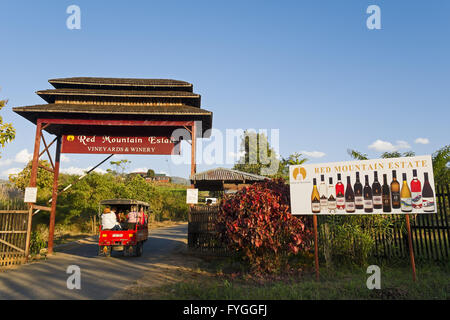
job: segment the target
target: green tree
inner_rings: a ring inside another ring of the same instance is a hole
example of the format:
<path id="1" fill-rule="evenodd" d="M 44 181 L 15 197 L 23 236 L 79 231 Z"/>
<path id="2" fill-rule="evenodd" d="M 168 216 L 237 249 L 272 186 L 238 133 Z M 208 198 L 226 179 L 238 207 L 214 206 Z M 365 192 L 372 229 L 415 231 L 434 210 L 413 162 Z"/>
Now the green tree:
<path id="1" fill-rule="evenodd" d="M 5 123 L 4 124 L 3 119 L 0 115 L 0 144 L 3 148 L 7 142 L 8 143 L 14 140 L 16 132 L 11 123 Z M 0 100 L 0 111 L 7 104 L 7 100 Z"/>
<path id="2" fill-rule="evenodd" d="M 286 158 L 283 157 L 280 163 L 278 174 L 277 173 L 276 178 L 282 178 L 286 181 L 290 180 L 289 179 L 289 166 L 292 165 L 300 165 L 308 161 L 308 159 L 303 157 L 302 154 L 298 153 L 294 153 Z"/>
<path id="3" fill-rule="evenodd" d="M 155 171 L 151 169 L 148 169 L 147 172 L 147 177 L 153 178 L 155 175 Z"/>
<path id="4" fill-rule="evenodd" d="M 356 150 L 352 149 L 347 149 L 347 153 L 354 159 L 357 160 L 368 160 L 368 155 L 360 152 Z"/>
<path id="5" fill-rule="evenodd" d="M 36 184 L 38 188 L 38 202 L 47 202 L 50 198 L 52 193 L 53 183 L 53 174 L 50 172 L 40 167 L 38 169 Z M 9 178 L 10 182 L 14 184 L 14 186 L 22 190 L 29 186 L 31 176 L 31 172 L 32 162 L 30 161 L 27 165 L 21 172 L 16 175 L 10 175 Z M 39 160 L 39 164 L 48 168 L 51 169 L 50 163 L 46 160 Z"/>
<path id="6" fill-rule="evenodd" d="M 241 142 L 241 151 L 243 155 L 239 161 L 234 165 L 233 169 L 255 174 L 269 176 L 275 176 L 279 171 L 280 160 L 278 159 L 275 151 L 269 145 L 267 137 L 264 133 L 260 133 L 245 131 L 244 136 Z"/>
<path id="7" fill-rule="evenodd" d="M 403 153 L 397 152 L 399 151 L 396 151 L 392 152 L 386 152 L 382 153 L 381 158 L 389 158 L 406 157 L 411 157 L 415 156 L 415 152 L 411 151 L 407 151 Z"/>
<path id="8" fill-rule="evenodd" d="M 132 162 L 126 159 L 121 159 L 123 160 L 114 161 L 110 161 L 110 163 L 111 165 L 116 167 L 116 170 L 112 171 L 112 173 L 118 173 L 122 176 L 124 175 L 125 171 L 131 163 Z"/>
<path id="9" fill-rule="evenodd" d="M 447 145 L 433 153 L 432 158 L 435 183 L 441 185 L 448 185 L 450 182 L 450 145 Z"/>
<path id="10" fill-rule="evenodd" d="M 57 222 L 67 225 L 68 224 L 82 221 L 86 221 L 97 214 L 99 202 L 106 199 L 115 198 L 115 187 L 118 183 L 112 174 L 100 174 L 96 172 L 92 172 L 83 179 L 78 181 L 79 176 L 75 175 L 61 175 L 64 181 L 63 185 L 73 184 L 72 188 L 67 191 L 60 194 L 58 198 L 58 208 L 56 218 Z"/>

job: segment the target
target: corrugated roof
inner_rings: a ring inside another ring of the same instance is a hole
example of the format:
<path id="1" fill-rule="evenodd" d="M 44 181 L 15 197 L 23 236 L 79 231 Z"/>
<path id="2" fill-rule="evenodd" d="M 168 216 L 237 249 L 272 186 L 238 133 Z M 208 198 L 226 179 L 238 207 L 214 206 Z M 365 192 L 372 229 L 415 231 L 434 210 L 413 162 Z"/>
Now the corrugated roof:
<path id="1" fill-rule="evenodd" d="M 224 168 L 216 168 L 210 170 L 198 173 L 189 178 L 193 181 L 244 181 L 248 182 L 257 181 L 262 181 L 269 178 L 262 176 L 253 174 L 236 170 Z"/>

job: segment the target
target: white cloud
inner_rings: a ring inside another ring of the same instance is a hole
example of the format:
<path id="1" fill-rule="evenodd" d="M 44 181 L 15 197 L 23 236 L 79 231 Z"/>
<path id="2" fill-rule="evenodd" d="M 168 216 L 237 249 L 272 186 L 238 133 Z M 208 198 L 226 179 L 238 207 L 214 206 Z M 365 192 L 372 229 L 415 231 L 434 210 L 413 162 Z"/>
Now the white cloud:
<path id="1" fill-rule="evenodd" d="M 137 168 L 131 171 L 132 173 L 139 172 L 147 172 L 148 170 L 148 168 Z"/>
<path id="2" fill-rule="evenodd" d="M 60 170 L 62 173 L 76 175 L 82 175 L 91 168 L 82 168 L 71 166 L 72 167 L 62 169 Z M 106 173 L 106 170 L 100 169 L 101 168 L 97 168 L 93 171 L 103 174 Z"/>
<path id="3" fill-rule="evenodd" d="M 13 161 L 12 159 L 1 160 L 0 158 L 0 166 L 6 166 L 10 165 Z"/>
<path id="4" fill-rule="evenodd" d="M 421 137 L 417 138 L 414 142 L 417 144 L 429 144 L 429 142 L 430 142 L 428 138 L 419 138 Z"/>
<path id="5" fill-rule="evenodd" d="M 408 142 L 400 140 L 399 139 L 396 143 L 395 147 L 397 150 L 404 149 L 408 149 L 412 147 L 408 144 Z"/>
<path id="6" fill-rule="evenodd" d="M 0 175 L 3 177 L 9 177 L 9 175 L 13 174 L 17 174 L 21 172 L 24 169 L 20 168 L 9 168 L 9 169 L 2 171 Z"/>
<path id="7" fill-rule="evenodd" d="M 14 161 L 20 163 L 27 163 L 32 160 L 33 154 L 31 153 L 29 153 L 27 149 L 24 149 L 22 150 L 16 154 Z"/>
<path id="8" fill-rule="evenodd" d="M 106 170 L 98 168 L 97 168 L 93 171 L 101 174 L 105 174 L 108 172 Z"/>
<path id="9" fill-rule="evenodd" d="M 325 156 L 326 154 L 326 153 L 318 151 L 306 151 L 302 150 L 304 151 L 300 151 L 300 153 L 305 155 L 309 157 L 316 158 L 320 158 Z"/>
<path id="10" fill-rule="evenodd" d="M 398 140 L 395 145 L 390 142 L 378 139 L 370 145 L 367 147 L 370 149 L 377 150 L 375 151 L 382 152 L 392 152 L 397 151 L 401 149 L 406 149 L 410 148 L 410 146 L 406 141 Z"/>
<path id="11" fill-rule="evenodd" d="M 370 149 L 373 149 L 380 152 L 391 152 L 396 150 L 392 143 L 380 140 L 377 140 L 367 147 Z"/>

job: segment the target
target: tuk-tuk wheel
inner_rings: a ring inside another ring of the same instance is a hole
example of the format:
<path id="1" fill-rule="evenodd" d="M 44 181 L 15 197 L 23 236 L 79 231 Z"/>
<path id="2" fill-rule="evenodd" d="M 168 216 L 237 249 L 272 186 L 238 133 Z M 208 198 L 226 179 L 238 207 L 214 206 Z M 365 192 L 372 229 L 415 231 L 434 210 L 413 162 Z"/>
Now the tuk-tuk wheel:
<path id="1" fill-rule="evenodd" d="M 108 257 L 111 255 L 111 247 L 109 246 L 101 246 L 99 249 L 99 255 L 100 255 Z"/>
<path id="2" fill-rule="evenodd" d="M 128 246 L 130 245 L 126 246 L 125 246 L 124 250 L 123 253 L 124 251 L 124 256 L 130 256 L 134 255 L 135 250 L 133 246 Z"/>
<path id="3" fill-rule="evenodd" d="M 136 256 L 138 256 L 138 257 L 142 255 L 143 251 L 143 244 L 144 243 L 140 242 L 136 245 Z"/>

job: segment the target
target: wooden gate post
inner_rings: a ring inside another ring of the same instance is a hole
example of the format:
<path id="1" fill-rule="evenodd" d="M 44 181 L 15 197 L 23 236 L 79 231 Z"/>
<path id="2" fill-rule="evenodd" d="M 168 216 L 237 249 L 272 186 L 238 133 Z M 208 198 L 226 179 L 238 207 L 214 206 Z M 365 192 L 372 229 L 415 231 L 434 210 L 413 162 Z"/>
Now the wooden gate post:
<path id="1" fill-rule="evenodd" d="M 37 183 L 37 176 L 39 156 L 40 144 L 41 137 L 42 131 L 42 123 L 38 120 L 37 122 L 35 139 L 35 143 L 31 170 L 29 187 L 36 187 Z M 32 226 L 32 222 L 33 208 L 31 203 L 29 203 L 29 208 L 27 224 L 26 246 L 25 251 L 25 260 L 28 261 L 30 242 L 31 238 Z"/>
<path id="2" fill-rule="evenodd" d="M 31 204 L 29 204 L 28 214 L 27 225 L 26 243 L 25 250 L 25 261 L 29 261 L 28 260 L 30 245 L 32 226 L 32 222 L 33 208 Z"/>
<path id="3" fill-rule="evenodd" d="M 60 134 L 57 138 L 56 153 L 55 157 L 54 172 L 52 199 L 50 215 L 49 227 L 48 250 L 49 255 L 53 254 L 54 232 L 55 223 L 56 207 L 58 192 L 58 182 L 59 174 L 61 146 L 61 137 Z"/>
<path id="4" fill-rule="evenodd" d="M 191 138 L 191 176 L 193 176 L 196 172 L 196 129 L 196 124 L 194 120 L 192 127 Z"/>

